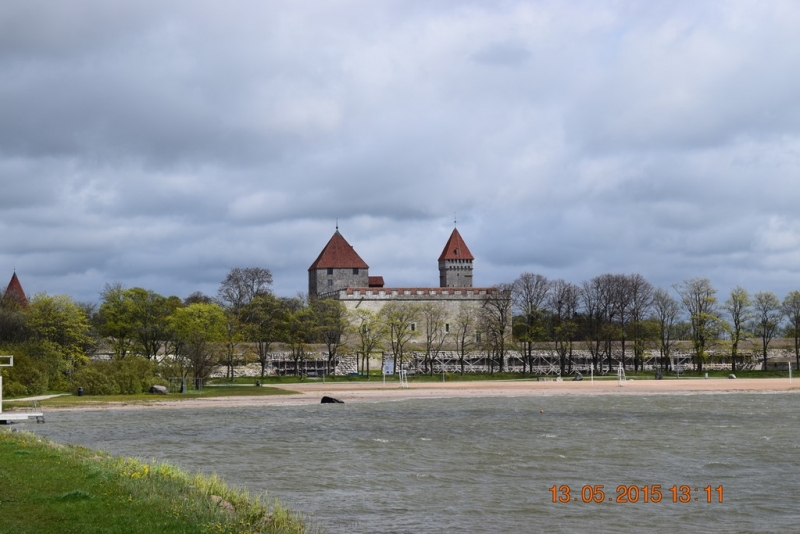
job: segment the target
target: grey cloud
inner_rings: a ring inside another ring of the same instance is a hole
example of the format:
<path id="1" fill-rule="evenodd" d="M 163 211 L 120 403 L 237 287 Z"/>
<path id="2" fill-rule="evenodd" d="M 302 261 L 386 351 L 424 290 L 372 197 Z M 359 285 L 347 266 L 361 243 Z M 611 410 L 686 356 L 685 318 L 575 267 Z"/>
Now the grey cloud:
<path id="1" fill-rule="evenodd" d="M 289 296 L 306 289 L 306 270 L 339 221 L 343 232 L 376 273 L 397 284 L 437 283 L 435 261 L 458 213 L 459 227 L 477 259 L 476 283 L 487 285 L 511 280 L 524 270 L 577 282 L 605 272 L 641 272 L 663 286 L 694 276 L 710 276 L 721 287 L 746 279 L 746 288 L 789 290 L 797 261 L 790 251 L 799 234 L 793 190 L 800 157 L 800 117 L 797 36 L 800 9 L 791 4 L 688 2 L 654 4 L 511 2 L 352 3 L 331 5 L 245 2 L 223 7 L 213 2 L 108 3 L 85 0 L 63 6 L 40 2 L 11 2 L 0 7 L 0 271 L 16 268 L 26 289 L 75 294 L 81 300 L 96 299 L 104 284 L 116 280 L 182 296 L 199 289 L 211 294 L 231 266 L 259 265 L 273 269 L 277 293 Z"/>
<path id="2" fill-rule="evenodd" d="M 507 66 L 517 66 L 525 63 L 531 57 L 531 53 L 523 46 L 517 43 L 507 42 L 496 42 L 487 45 L 473 54 L 474 60 L 480 63 L 492 65 Z"/>

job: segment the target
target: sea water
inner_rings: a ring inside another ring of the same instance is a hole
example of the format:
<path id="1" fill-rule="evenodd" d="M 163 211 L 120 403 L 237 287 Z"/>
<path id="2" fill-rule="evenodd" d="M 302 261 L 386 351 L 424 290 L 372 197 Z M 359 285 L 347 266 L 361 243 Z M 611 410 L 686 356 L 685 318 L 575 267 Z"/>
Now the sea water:
<path id="1" fill-rule="evenodd" d="M 116 454 L 173 463 L 192 471 L 215 472 L 232 485 L 277 499 L 330 533 L 381 532 L 510 532 L 800 532 L 800 394 L 734 394 L 560 396 L 384 401 L 370 403 L 263 406 L 246 408 L 185 408 L 49 412 L 46 424 L 24 426 L 57 442 L 89 446 Z"/>

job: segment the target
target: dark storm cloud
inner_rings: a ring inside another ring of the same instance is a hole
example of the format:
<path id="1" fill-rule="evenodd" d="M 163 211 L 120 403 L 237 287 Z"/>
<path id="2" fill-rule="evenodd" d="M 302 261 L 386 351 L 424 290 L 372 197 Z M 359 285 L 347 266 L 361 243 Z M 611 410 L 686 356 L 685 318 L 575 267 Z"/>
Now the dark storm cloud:
<path id="1" fill-rule="evenodd" d="M 338 225 L 374 272 L 396 285 L 437 284 L 436 260 L 457 216 L 459 228 L 476 257 L 476 283 L 487 285 L 512 280 L 525 270 L 578 282 L 606 272 L 639 272 L 663 287 L 693 276 L 708 276 L 723 289 L 735 285 L 786 293 L 799 273 L 800 224 L 793 192 L 800 155 L 800 49 L 793 45 L 800 30 L 800 9 L 794 2 L 686 2 L 630 5 L 611 2 L 337 2 L 332 4 L 255 2 L 75 2 L 64 3 L 11 1 L 0 6 L 0 271 L 16 268 L 27 290 L 72 294 L 83 300 L 96 299 L 104 284 L 115 281 L 182 296 L 198 289 L 212 294 L 230 267 L 257 265 L 273 269 L 277 293 L 289 296 L 306 289 L 308 267 Z"/>

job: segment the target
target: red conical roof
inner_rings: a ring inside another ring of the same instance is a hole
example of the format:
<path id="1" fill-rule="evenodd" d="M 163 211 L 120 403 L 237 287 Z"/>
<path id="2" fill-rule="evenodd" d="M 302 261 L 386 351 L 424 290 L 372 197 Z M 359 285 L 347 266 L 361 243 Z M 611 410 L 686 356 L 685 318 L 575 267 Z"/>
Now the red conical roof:
<path id="1" fill-rule="evenodd" d="M 5 294 L 6 298 L 15 298 L 20 304 L 24 306 L 28 304 L 28 300 L 23 289 L 19 280 L 15 271 L 7 287 Z"/>
<path id="2" fill-rule="evenodd" d="M 443 250 L 439 258 L 439 261 L 446 260 L 455 260 L 459 259 L 464 260 L 475 260 L 457 229 L 454 229 Z"/>
<path id="3" fill-rule="evenodd" d="M 316 259 L 309 268 L 309 270 L 332 268 L 339 269 L 346 269 L 353 268 L 368 269 L 368 265 L 360 257 L 351 246 L 337 230 Z"/>

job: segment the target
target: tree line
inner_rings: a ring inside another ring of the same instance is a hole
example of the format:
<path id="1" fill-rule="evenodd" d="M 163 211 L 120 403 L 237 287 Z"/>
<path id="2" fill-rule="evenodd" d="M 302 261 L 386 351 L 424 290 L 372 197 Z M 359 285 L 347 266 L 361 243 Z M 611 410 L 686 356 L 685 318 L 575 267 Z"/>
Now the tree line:
<path id="1" fill-rule="evenodd" d="M 334 372 L 340 352 L 356 354 L 359 371 L 369 372 L 370 354 L 390 352 L 395 371 L 408 362 L 411 351 L 422 355 L 422 371 L 433 374 L 435 361 L 444 350 L 455 351 L 463 374 L 467 358 L 479 353 L 487 360 L 490 372 L 503 371 L 509 350 L 519 351 L 525 372 L 533 372 L 534 355 L 544 343 L 557 359 L 563 375 L 570 368 L 574 349 L 588 350 L 595 370 L 611 369 L 616 353 L 624 367 L 641 368 L 647 350 L 658 349 L 660 366 L 667 368 L 678 340 L 691 340 L 694 363 L 701 372 L 711 344 L 728 343 L 733 371 L 741 360 L 741 341 L 751 337 L 759 339 L 764 363 L 770 342 L 778 335 L 794 338 L 795 356 L 800 366 L 800 291 L 791 291 L 782 301 L 770 291 L 751 294 L 739 286 L 722 302 L 708 278 L 689 279 L 668 289 L 655 287 L 639 274 L 604 274 L 578 284 L 525 272 L 511 283 L 499 284 L 479 302 L 459 304 L 456 310 L 441 303 L 390 302 L 377 312 L 357 308 L 348 312 L 338 300 L 276 297 L 271 290 L 272 275 L 268 268 L 231 268 L 213 297 L 196 292 L 183 299 L 140 288 L 125 288 L 121 283 L 107 284 L 98 304 L 77 302 L 65 295 L 37 294 L 27 303 L 12 295 L 0 296 L 0 352 L 15 355 L 15 366 L 3 370 L 7 395 L 37 394 L 47 390 L 70 390 L 80 384 L 89 393 L 138 393 L 171 377 L 200 381 L 208 377 L 213 367 L 223 364 L 230 379 L 243 352 L 252 354 L 265 376 L 275 344 L 281 344 L 298 371 L 312 344 L 324 345 L 328 372 Z M 111 361 L 90 361 L 89 356 L 105 346 Z"/>
<path id="2" fill-rule="evenodd" d="M 791 291 L 782 301 L 770 291 L 751 293 L 738 285 L 722 300 L 708 278 L 688 279 L 667 289 L 653 286 L 640 274 L 606 274 L 595 277 L 578 285 L 560 279 L 550 280 L 539 274 L 524 273 L 510 285 L 514 308 L 514 338 L 526 360 L 531 362 L 534 348 L 538 343 L 548 342 L 556 353 L 563 373 L 576 346 L 589 351 L 595 371 L 600 370 L 605 362 L 610 372 L 615 351 L 619 354 L 624 369 L 631 363 L 635 370 L 643 366 L 645 350 L 658 349 L 658 363 L 663 368 L 669 368 L 674 349 L 678 340 L 689 340 L 692 346 L 692 361 L 700 373 L 709 358 L 709 346 L 722 343 L 729 347 L 729 358 L 734 372 L 741 361 L 741 341 L 750 338 L 758 339 L 765 370 L 769 345 L 773 339 L 782 335 L 793 339 L 796 363 L 800 367 L 800 291 Z"/>

